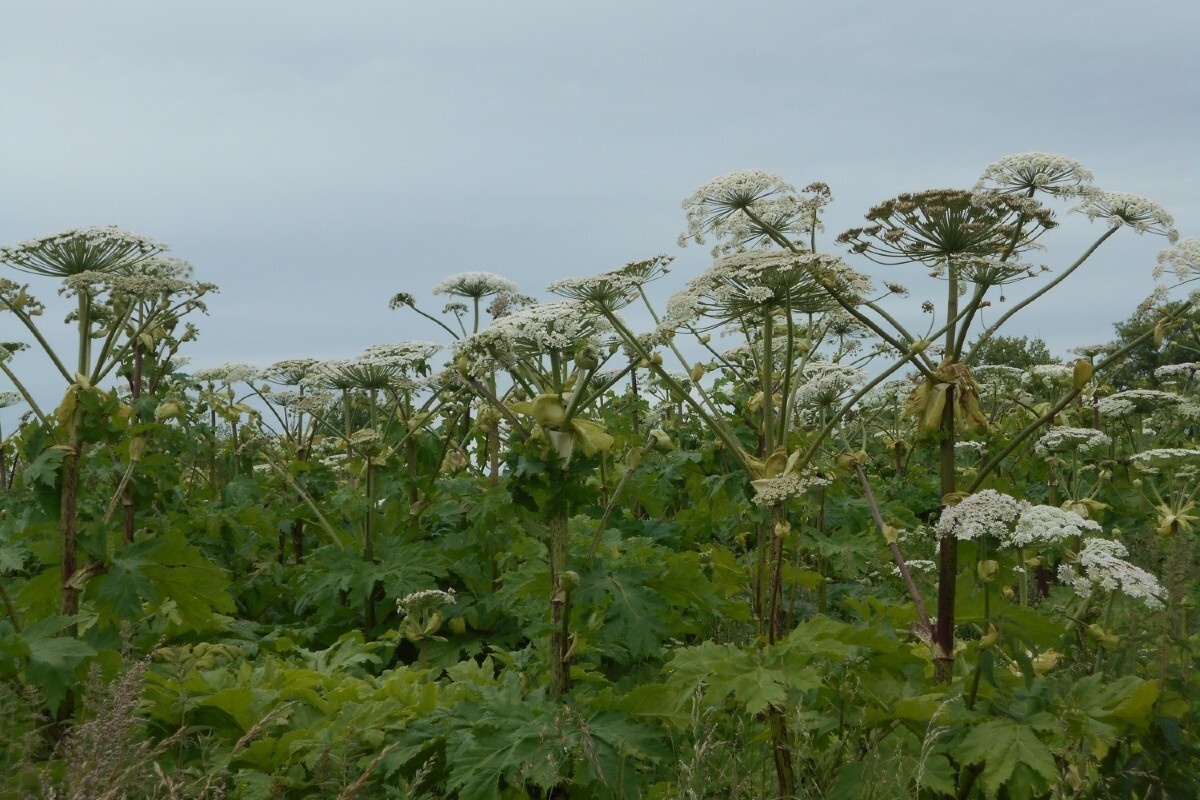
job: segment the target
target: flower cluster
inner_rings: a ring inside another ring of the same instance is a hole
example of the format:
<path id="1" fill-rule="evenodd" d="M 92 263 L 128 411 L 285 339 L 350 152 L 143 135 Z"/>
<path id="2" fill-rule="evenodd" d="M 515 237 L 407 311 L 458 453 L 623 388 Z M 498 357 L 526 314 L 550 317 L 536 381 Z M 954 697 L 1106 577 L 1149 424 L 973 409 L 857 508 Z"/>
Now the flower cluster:
<path id="1" fill-rule="evenodd" d="M 1124 560 L 1129 553 L 1122 543 L 1098 538 L 1088 538 L 1084 543 L 1077 557 L 1078 566 L 1064 564 L 1059 567 L 1059 577 L 1062 582 L 1072 585 L 1077 594 L 1088 598 L 1096 587 L 1107 592 L 1120 591 L 1129 596 L 1140 600 L 1151 609 L 1161 609 L 1168 593 L 1152 574 Z"/>
<path id="2" fill-rule="evenodd" d="M 1161 410 L 1177 408 L 1184 402 L 1184 398 L 1172 393 L 1148 389 L 1130 389 L 1102 398 L 1098 403 L 1098 408 L 1101 415 L 1118 418 L 1137 413 L 1150 413 Z"/>
<path id="3" fill-rule="evenodd" d="M 1130 456 L 1130 461 L 1145 468 L 1152 468 L 1166 466 L 1179 466 L 1186 463 L 1195 462 L 1200 463 L 1200 450 L 1188 448 L 1160 448 L 1139 452 Z"/>
<path id="4" fill-rule="evenodd" d="M 990 489 L 969 496 L 956 505 L 946 508 L 936 526 L 937 532 L 942 536 L 954 536 L 961 540 L 971 540 L 989 536 L 996 538 L 1001 546 L 1023 547 L 1053 545 L 1081 535 L 1086 531 L 1100 532 L 1101 526 L 1073 511 L 1052 506 L 1032 504 Z"/>
<path id="5" fill-rule="evenodd" d="M 872 290 L 869 278 L 853 270 L 839 258 L 817 254 L 759 250 L 734 253 L 720 258 L 708 269 L 670 299 L 660 329 L 673 331 L 699 316 L 713 318 L 720 324 L 747 316 L 759 316 L 781 310 L 807 314 L 821 313 L 839 307 L 830 292 L 837 292 L 850 302 L 857 302 Z"/>
<path id="6" fill-rule="evenodd" d="M 627 305 L 635 299 L 640 289 L 644 284 L 669 272 L 668 266 L 674 257 L 662 254 L 643 260 L 630 262 L 621 268 L 585 278 L 571 278 L 558 281 L 548 285 L 548 291 L 564 297 L 594 304 L 609 310 L 615 310 Z"/>
<path id="7" fill-rule="evenodd" d="M 288 359 L 277 362 L 262 370 L 259 377 L 272 383 L 288 386 L 295 386 L 300 385 L 318 363 L 318 359 L 310 358 L 301 358 L 297 359 Z"/>
<path id="8" fill-rule="evenodd" d="M 1092 183 L 1093 175 L 1078 162 L 1062 155 L 1031 152 L 1007 156 L 987 166 L 974 188 L 974 191 L 989 190 L 1005 193 L 1027 193 L 1040 192 L 1060 196 L 1087 196 L 1097 191 Z"/>
<path id="9" fill-rule="evenodd" d="M 1153 274 L 1157 280 L 1165 274 L 1166 269 L 1170 267 L 1178 280 L 1184 281 L 1200 273 L 1200 238 L 1189 237 L 1179 241 L 1174 247 L 1162 250 L 1157 257 L 1157 263 Z"/>
<path id="10" fill-rule="evenodd" d="M 1081 535 L 1086 531 L 1101 532 L 1101 527 L 1097 522 L 1085 518 L 1074 512 L 1046 505 L 1034 505 L 1026 503 L 1022 505 L 1021 512 L 1011 536 L 1006 539 L 1004 543 L 1019 547 L 1023 547 L 1059 543 Z"/>
<path id="11" fill-rule="evenodd" d="M 870 209 L 866 216 L 872 225 L 847 230 L 836 239 L 853 251 L 882 264 L 921 262 L 934 266 L 936 276 L 949 258 L 962 265 L 974 259 L 997 259 L 1029 249 L 1044 231 L 1057 226 L 1052 213 L 1029 198 L 995 192 L 971 192 L 963 190 L 941 189 L 900 195 Z M 1007 280 L 1028 269 L 1020 266 Z M 1007 269 L 996 260 L 993 271 Z M 980 274 L 989 274 L 980 266 Z"/>
<path id="12" fill-rule="evenodd" d="M 683 201 L 688 230 L 678 238 L 681 247 L 690 240 L 702 245 L 709 234 L 719 241 L 712 251 L 714 256 L 769 244 L 778 236 L 795 244 L 819 226 L 818 211 L 832 199 L 829 187 L 821 183 L 812 183 L 800 192 L 778 175 L 758 170 L 743 170 L 717 178 L 705 184 Z"/>
<path id="13" fill-rule="evenodd" d="M 803 370 L 804 383 L 797 388 L 794 395 L 796 405 L 812 408 L 827 408 L 839 403 L 850 390 L 865 382 L 867 374 L 860 369 L 836 363 L 810 362 Z"/>
<path id="14" fill-rule="evenodd" d="M 236 383 L 251 383 L 259 377 L 258 371 L 253 366 L 237 363 L 229 363 L 214 367 L 197 370 L 192 373 L 193 380 L 197 382 L 215 384 L 219 383 L 230 385 Z"/>
<path id="15" fill-rule="evenodd" d="M 489 272 L 470 271 L 450 276 L 433 285 L 432 293 L 436 295 L 450 295 L 475 299 L 498 294 L 519 294 L 519 286 L 511 281 Z M 393 298 L 393 303 L 397 304 L 397 298 Z M 413 304 L 403 300 L 403 304 Z"/>
<path id="16" fill-rule="evenodd" d="M 1148 233 L 1166 236 L 1172 243 L 1178 239 L 1178 232 L 1173 228 L 1174 218 L 1160 206 L 1147 198 L 1124 192 L 1098 192 L 1087 197 L 1071 210 L 1084 214 L 1093 220 L 1104 220 L 1113 228 L 1124 226 L 1128 227 L 1139 233 Z"/>
<path id="17" fill-rule="evenodd" d="M 781 505 L 791 498 L 801 496 L 815 488 L 829 485 L 831 481 L 816 474 L 788 471 L 778 477 L 758 479 L 751 482 L 755 492 L 753 502 L 758 505 L 767 506 Z"/>
<path id="18" fill-rule="evenodd" d="M 1108 435 L 1098 430 L 1090 428 L 1054 427 L 1041 437 L 1036 444 L 1034 449 L 1037 454 L 1043 456 L 1053 453 L 1062 453 L 1070 451 L 1074 451 L 1082 453 L 1109 445 L 1112 440 Z"/>
<path id="19" fill-rule="evenodd" d="M 1019 501 L 1010 496 L 990 489 L 970 495 L 955 505 L 945 508 L 935 528 L 940 536 L 954 536 L 961 540 L 971 540 L 990 535 L 997 536 L 1007 533 L 1008 527 L 1019 515 L 1021 508 Z"/>
<path id="20" fill-rule="evenodd" d="M 435 589 L 430 589 L 414 592 L 397 599 L 396 603 L 398 613 L 405 616 L 418 614 L 422 612 L 443 606 L 456 604 L 457 600 L 453 589 L 446 591 Z"/>
<path id="21" fill-rule="evenodd" d="M 116 272 L 127 271 L 152 258 L 166 249 L 167 245 L 113 226 L 75 229 L 23 242 L 13 247 L 0 247 L 0 260 L 20 270 L 49 277 L 65 277 L 85 272 Z"/>
<path id="22" fill-rule="evenodd" d="M 1200 372 L 1200 362 L 1186 362 L 1176 364 L 1164 365 L 1159 367 L 1154 370 L 1154 377 L 1159 379 L 1170 378 L 1177 375 L 1182 375 L 1186 379 L 1196 377 Z"/>

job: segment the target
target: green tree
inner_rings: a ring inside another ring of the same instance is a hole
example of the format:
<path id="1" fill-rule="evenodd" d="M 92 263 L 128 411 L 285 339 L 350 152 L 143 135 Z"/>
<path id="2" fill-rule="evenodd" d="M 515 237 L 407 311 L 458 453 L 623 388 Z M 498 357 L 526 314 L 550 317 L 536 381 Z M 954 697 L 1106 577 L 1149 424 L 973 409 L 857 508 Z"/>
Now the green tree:
<path id="1" fill-rule="evenodd" d="M 1035 338 L 997 335 L 979 344 L 972 345 L 973 360 L 976 365 L 1002 365 L 1025 369 L 1032 366 L 1055 363 L 1061 361 L 1051 354 L 1045 341 L 1039 337 Z"/>

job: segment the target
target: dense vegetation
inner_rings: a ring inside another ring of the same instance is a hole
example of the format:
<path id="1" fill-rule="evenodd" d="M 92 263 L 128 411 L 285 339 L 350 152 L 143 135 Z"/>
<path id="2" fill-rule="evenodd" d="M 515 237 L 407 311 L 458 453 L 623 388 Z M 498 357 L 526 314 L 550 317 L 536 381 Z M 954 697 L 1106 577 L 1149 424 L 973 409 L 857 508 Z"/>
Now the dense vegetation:
<path id="1" fill-rule="evenodd" d="M 392 307 L 423 316 L 442 341 L 375 346 L 358 358 L 190 370 L 183 359 L 210 287 L 153 241 L 112 228 L 73 231 L 1 249 L 0 308 L 26 335 L 0 347 L 0 365 L 25 413 L 0 448 L 0 795 L 37 798 L 563 797 L 666 798 L 1180 798 L 1200 795 L 1196 600 L 1200 391 L 1195 301 L 1177 290 L 1200 270 L 1200 241 L 1177 239 L 1167 212 L 1139 196 L 1096 190 L 1084 168 L 1064 157 L 1024 154 L 992 164 L 973 189 L 906 193 L 869 210 L 867 225 L 836 237 L 853 259 L 909 265 L 945 280 L 944 298 L 922 304 L 922 331 L 905 315 L 899 267 L 881 269 L 882 287 L 820 244 L 824 184 L 797 190 L 770 173 L 740 172 L 710 182 L 685 201 L 688 240 L 713 240 L 715 263 L 658 309 L 646 287 L 668 272 L 671 258 L 658 255 L 601 275 L 553 283 L 554 301 L 536 301 L 492 273 L 455 274 L 433 288 L 451 301 L 439 315 L 398 294 Z M 1164 235 L 1158 286 L 1111 343 L 1053 357 L 1041 341 L 1003 335 L 1010 318 L 1082 268 L 1113 234 Z M 1104 225 L 1082 257 L 1050 250 L 1050 279 L 1027 257 L 1060 222 L 1049 206 L 1064 202 Z M 35 292 L 55 278 L 74 304 L 75 354 L 53 351 Z M 21 379 L 49 369 L 65 381 L 61 404 L 44 409 Z M 987 326 L 985 311 L 1000 288 L 1026 290 Z M 633 304 L 655 327 L 639 334 L 621 312 Z"/>

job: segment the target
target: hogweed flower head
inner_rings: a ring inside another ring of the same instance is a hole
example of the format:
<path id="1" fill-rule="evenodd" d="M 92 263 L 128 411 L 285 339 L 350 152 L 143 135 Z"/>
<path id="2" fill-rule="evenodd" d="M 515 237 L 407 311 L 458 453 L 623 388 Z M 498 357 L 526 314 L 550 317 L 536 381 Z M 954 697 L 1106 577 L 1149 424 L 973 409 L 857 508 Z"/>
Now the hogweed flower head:
<path id="1" fill-rule="evenodd" d="M 229 363 L 213 367 L 197 370 L 192 373 L 192 379 L 197 382 L 231 384 L 240 382 L 250 384 L 259 377 L 258 370 L 250 365 L 237 363 Z"/>
<path id="2" fill-rule="evenodd" d="M 397 599 L 396 603 L 398 612 L 403 615 L 412 614 L 446 605 L 456 604 L 457 600 L 453 589 L 446 591 L 435 589 L 414 592 Z"/>
<path id="3" fill-rule="evenodd" d="M 998 536 L 1005 534 L 1009 525 L 1016 520 L 1021 510 L 1021 502 L 1012 497 L 989 488 L 966 497 L 957 504 L 944 509 L 935 528 L 940 536 L 953 536 L 961 540 L 977 539 L 987 535 Z"/>
<path id="4" fill-rule="evenodd" d="M 1002 538 L 1005 544 L 1020 547 L 1055 544 L 1071 540 L 1087 531 L 1100 532 L 1102 527 L 1095 521 L 1088 519 L 1073 511 L 1046 505 L 1024 504 L 1014 529 L 1010 535 Z"/>
<path id="5" fill-rule="evenodd" d="M 109 226 L 74 229 L 26 241 L 12 247 L 0 247 L 0 260 L 22 271 L 50 277 L 65 277 L 83 272 L 116 272 L 128 270 L 164 251 L 168 246 L 140 235 Z"/>
<path id="6" fill-rule="evenodd" d="M 841 364 L 820 362 L 810 362 L 804 366 L 803 375 L 804 382 L 796 388 L 794 395 L 796 406 L 812 409 L 824 409 L 840 404 L 849 392 L 865 382 L 867 373 L 859 369 Z"/>
<path id="7" fill-rule="evenodd" d="M 1058 575 L 1062 582 L 1072 585 L 1076 593 L 1083 597 L 1090 597 L 1096 587 L 1106 592 L 1120 591 L 1129 596 L 1139 600 L 1150 609 L 1162 609 L 1168 593 L 1155 576 L 1125 560 L 1129 552 L 1121 542 L 1093 537 L 1086 539 L 1077 557 L 1077 565 L 1064 564 L 1059 567 Z"/>
<path id="8" fill-rule="evenodd" d="M 288 359 L 276 362 L 261 371 L 259 377 L 269 382 L 286 386 L 299 386 L 318 363 L 318 359 L 310 358 L 300 358 L 298 359 Z"/>
<path id="9" fill-rule="evenodd" d="M 548 285 L 548 291 L 563 297 L 589 303 L 612 311 L 624 307 L 635 300 L 642 285 L 669 272 L 668 266 L 674 257 L 663 254 L 646 259 L 629 262 L 623 267 L 586 278 L 571 278 L 558 281 Z"/>
<path id="10" fill-rule="evenodd" d="M 1096 429 L 1067 427 L 1054 427 L 1039 439 L 1034 448 L 1038 455 L 1046 455 L 1056 453 L 1074 452 L 1083 453 L 1102 447 L 1108 446 L 1112 441 L 1108 435 Z"/>
<path id="11" fill-rule="evenodd" d="M 1031 152 L 1007 156 L 989 165 L 973 188 L 973 191 L 994 191 L 1002 193 L 1021 193 L 1028 194 L 1039 192 L 1062 197 L 1087 196 L 1097 191 L 1093 184 L 1093 175 L 1078 162 L 1062 155 Z"/>
<path id="12" fill-rule="evenodd" d="M 1100 415 L 1107 417 L 1122 417 L 1137 413 L 1145 414 L 1157 411 L 1175 409 L 1186 402 L 1185 398 L 1173 393 L 1148 389 L 1130 389 L 1102 398 L 1097 405 Z"/>
<path id="13" fill-rule="evenodd" d="M 11 407 L 23 401 L 22 397 L 19 393 L 10 391 L 0 391 L 0 409 Z"/>
<path id="14" fill-rule="evenodd" d="M 1174 247 L 1165 249 L 1159 252 L 1156 265 L 1153 272 L 1155 279 L 1160 279 L 1165 273 L 1168 267 L 1172 270 L 1178 280 L 1185 281 L 1200 274 L 1200 238 L 1189 237 L 1179 241 Z"/>
<path id="15" fill-rule="evenodd" d="M 436 295 L 449 295 L 477 299 L 498 294 L 519 294 L 519 288 L 516 283 L 489 272 L 469 271 L 450 276 L 436 283 L 431 292 Z"/>
<path id="16" fill-rule="evenodd" d="M 678 238 L 680 246 L 685 246 L 689 240 L 702 245 L 709 234 L 718 240 L 712 255 L 760 246 L 774 241 L 772 234 L 783 236 L 794 244 L 796 239 L 807 237 L 819 223 L 818 213 L 832 199 L 829 187 L 821 183 L 810 184 L 801 193 L 777 174 L 756 170 L 744 170 L 719 177 L 705 184 L 683 201 L 688 230 Z"/>
<path id="17" fill-rule="evenodd" d="M 1173 227 L 1174 219 L 1165 209 L 1147 198 L 1124 192 L 1098 192 L 1087 197 L 1071 210 L 1086 215 L 1089 219 L 1106 221 L 1111 228 L 1128 227 L 1139 233 L 1147 233 L 1166 236 L 1168 240 L 1173 243 L 1178 240 L 1178 231 Z"/>
<path id="18" fill-rule="evenodd" d="M 1041 234 L 1057 225 L 1052 212 L 1029 198 L 996 192 L 973 192 L 953 189 L 940 189 L 900 195 L 870 209 L 866 215 L 871 225 L 847 230 L 836 239 L 856 253 L 882 264 L 925 263 L 938 268 L 950 259 L 960 264 L 976 259 L 992 260 L 1029 249 Z M 1026 267 L 1013 268 L 1016 275 L 1026 271 Z"/>
<path id="19" fill-rule="evenodd" d="M 716 260 L 712 266 L 670 299 L 660 328 L 672 331 L 701 316 L 716 320 L 717 325 L 747 316 L 757 316 L 787 310 L 799 313 L 822 313 L 838 307 L 827 287 L 835 288 L 853 302 L 872 292 L 870 279 L 852 269 L 837 257 L 810 253 L 752 250 L 729 254 Z"/>

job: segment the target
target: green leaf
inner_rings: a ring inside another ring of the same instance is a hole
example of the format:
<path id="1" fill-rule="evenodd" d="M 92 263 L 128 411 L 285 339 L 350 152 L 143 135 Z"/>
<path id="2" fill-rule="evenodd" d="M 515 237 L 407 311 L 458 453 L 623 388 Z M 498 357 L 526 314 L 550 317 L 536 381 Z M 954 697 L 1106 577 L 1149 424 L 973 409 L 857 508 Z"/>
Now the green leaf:
<path id="1" fill-rule="evenodd" d="M 28 647 L 29 654 L 26 675 L 28 682 L 40 688 L 47 704 L 52 711 L 56 711 L 70 688 L 75 682 L 75 669 L 81 662 L 95 654 L 95 650 L 83 642 L 70 636 L 58 635 L 76 622 L 74 617 L 54 616 L 29 624 L 20 634 Z"/>
<path id="2" fill-rule="evenodd" d="M 960 763 L 970 766 L 982 764 L 981 785 L 988 796 L 996 796 L 1000 789 L 1011 781 L 1014 785 L 1008 786 L 1008 796 L 1014 800 L 1039 796 L 1059 777 L 1053 754 L 1028 726 L 1013 720 L 993 720 L 971 728 L 951 750 Z"/>

